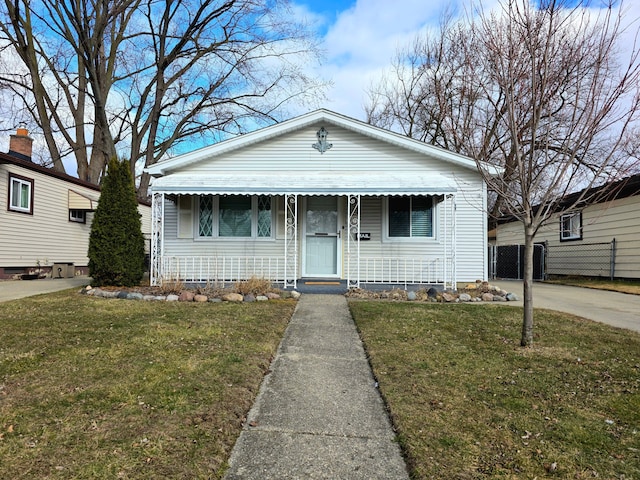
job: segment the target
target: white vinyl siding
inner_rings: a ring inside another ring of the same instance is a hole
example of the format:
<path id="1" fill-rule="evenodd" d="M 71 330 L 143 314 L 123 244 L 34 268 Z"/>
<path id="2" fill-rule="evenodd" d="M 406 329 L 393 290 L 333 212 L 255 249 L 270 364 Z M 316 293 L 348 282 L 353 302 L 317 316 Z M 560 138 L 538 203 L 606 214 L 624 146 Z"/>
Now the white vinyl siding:
<path id="1" fill-rule="evenodd" d="M 452 177 L 453 172 L 461 172 L 464 177 L 468 176 L 479 177 L 475 172 L 431 158 L 414 151 L 399 149 L 396 145 L 363 136 L 358 133 L 334 126 L 326 126 L 333 148 L 323 154 L 312 148 L 309 142 L 317 141 L 316 133 L 320 125 L 280 137 L 225 154 L 210 161 L 203 161 L 180 168 L 180 175 L 193 175 L 195 180 L 200 176 L 222 173 L 239 174 L 243 172 L 254 174 L 261 172 L 268 174 L 284 173 L 294 176 L 298 173 L 342 172 L 358 174 L 365 170 L 370 173 L 384 173 L 388 172 L 442 175 L 448 178 Z"/>

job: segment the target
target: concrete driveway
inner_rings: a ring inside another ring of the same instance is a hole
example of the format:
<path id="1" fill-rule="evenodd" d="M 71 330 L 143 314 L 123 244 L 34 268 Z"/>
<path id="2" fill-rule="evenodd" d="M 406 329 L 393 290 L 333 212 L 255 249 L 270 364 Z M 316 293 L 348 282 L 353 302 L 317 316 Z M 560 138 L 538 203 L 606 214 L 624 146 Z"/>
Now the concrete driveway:
<path id="1" fill-rule="evenodd" d="M 35 295 L 41 294 L 78 287 L 90 284 L 91 280 L 88 276 L 78 276 L 71 278 L 57 278 L 53 279 L 49 278 L 34 280 L 15 280 L 0 281 L 0 302 L 18 299 Z"/>
<path id="2" fill-rule="evenodd" d="M 640 295 L 635 295 L 562 285 L 555 285 L 535 282 L 533 287 L 534 301 L 534 308 L 544 308 L 568 313 L 595 321 L 608 324 L 616 327 L 623 328 L 640 332 Z M 489 282 L 522 298 L 523 286 L 523 281 L 500 280 Z M 508 303 L 510 304 L 522 306 L 523 300 Z"/>

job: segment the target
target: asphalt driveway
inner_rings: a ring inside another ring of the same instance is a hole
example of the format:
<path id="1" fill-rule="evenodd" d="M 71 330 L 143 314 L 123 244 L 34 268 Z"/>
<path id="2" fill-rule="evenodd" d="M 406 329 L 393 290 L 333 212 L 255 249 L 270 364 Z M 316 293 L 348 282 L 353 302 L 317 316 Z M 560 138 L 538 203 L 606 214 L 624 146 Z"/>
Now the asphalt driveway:
<path id="1" fill-rule="evenodd" d="M 534 308 L 544 308 L 568 313 L 592 320 L 618 327 L 640 332 L 640 295 L 635 295 L 592 289 L 571 286 L 557 285 L 536 282 L 533 287 L 534 299 Z M 522 281 L 500 280 L 502 281 L 491 281 L 490 283 L 515 294 L 522 298 L 523 286 Z M 522 299 L 517 302 L 509 302 L 509 304 L 522 305 Z"/>

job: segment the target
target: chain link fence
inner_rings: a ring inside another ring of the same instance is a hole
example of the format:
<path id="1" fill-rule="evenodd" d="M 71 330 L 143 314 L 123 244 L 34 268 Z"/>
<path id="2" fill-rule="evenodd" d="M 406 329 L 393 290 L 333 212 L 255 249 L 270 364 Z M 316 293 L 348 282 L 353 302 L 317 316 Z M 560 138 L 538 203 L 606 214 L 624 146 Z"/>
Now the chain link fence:
<path id="1" fill-rule="evenodd" d="M 590 243 L 569 243 L 557 245 L 539 244 L 534 245 L 534 280 L 543 280 L 550 275 L 571 276 L 602 277 L 615 278 L 616 239 L 610 242 Z M 524 245 L 507 245 L 505 246 L 492 246 L 489 250 L 489 272 L 491 278 L 516 279 L 523 279 L 524 271 Z"/>
<path id="2" fill-rule="evenodd" d="M 615 260 L 616 242 L 614 238 L 611 242 L 607 242 L 584 244 L 579 244 L 569 243 L 551 246 L 547 249 L 546 270 L 547 275 L 577 276 L 598 277 L 607 277 L 613 279 L 615 276 Z"/>
<path id="3" fill-rule="evenodd" d="M 520 280 L 524 278 L 524 245 L 506 245 L 504 246 L 491 246 L 489 252 L 490 278 L 494 279 L 498 278 L 505 279 L 515 279 Z M 543 280 L 545 272 L 544 268 L 545 262 L 545 246 L 537 243 L 534 247 L 534 280 Z"/>

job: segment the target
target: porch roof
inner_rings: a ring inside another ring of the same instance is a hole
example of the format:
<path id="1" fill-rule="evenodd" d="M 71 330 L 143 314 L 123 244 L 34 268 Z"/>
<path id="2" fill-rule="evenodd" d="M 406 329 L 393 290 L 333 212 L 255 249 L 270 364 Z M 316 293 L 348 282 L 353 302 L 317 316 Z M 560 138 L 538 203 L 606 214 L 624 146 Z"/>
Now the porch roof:
<path id="1" fill-rule="evenodd" d="M 423 175 L 375 172 L 301 173 L 292 172 L 284 174 L 259 173 L 239 174 L 198 175 L 174 174 L 154 179 L 151 188 L 154 193 L 181 194 L 273 194 L 326 195 L 403 195 L 426 194 L 448 194 L 457 192 L 454 180 L 438 174 Z"/>

